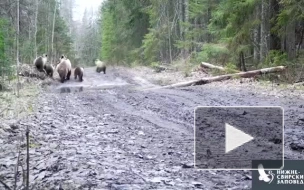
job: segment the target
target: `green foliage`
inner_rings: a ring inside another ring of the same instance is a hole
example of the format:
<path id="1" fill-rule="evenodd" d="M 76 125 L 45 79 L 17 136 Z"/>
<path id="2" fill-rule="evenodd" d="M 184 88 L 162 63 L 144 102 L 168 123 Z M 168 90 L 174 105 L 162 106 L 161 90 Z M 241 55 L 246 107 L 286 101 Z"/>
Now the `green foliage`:
<path id="1" fill-rule="evenodd" d="M 118 63 L 126 65 L 135 61 L 139 61 L 133 57 L 142 57 L 140 56 L 134 56 L 135 53 L 141 51 L 140 48 L 145 35 L 148 31 L 147 30 L 149 21 L 147 14 L 143 9 L 149 1 L 142 1 L 132 0 L 128 1 L 118 0 L 116 1 L 105 1 L 100 10 L 100 17 L 101 23 L 100 27 L 101 31 L 101 59 L 107 61 L 111 63 Z"/>
<path id="2" fill-rule="evenodd" d="M 282 36 L 285 34 L 285 28 L 289 23 L 294 22 L 303 22 L 304 16 L 304 11 L 303 9 L 304 5 L 304 1 L 288 0 L 280 0 L 280 3 L 282 7 L 278 16 L 272 21 L 276 24 L 275 25 L 272 29 L 273 34 L 274 33 L 278 33 L 281 37 Z"/>
<path id="3" fill-rule="evenodd" d="M 153 62 L 149 65 L 154 69 L 158 68 L 160 64 L 158 63 L 160 62 Z"/>
<path id="4" fill-rule="evenodd" d="M 272 51 L 269 51 L 268 55 L 265 60 L 263 64 L 262 65 L 263 67 L 267 66 L 270 67 L 277 66 L 286 65 L 287 59 L 287 54 L 282 52 L 283 51 L 274 50 L 270 50 Z"/>
<path id="5" fill-rule="evenodd" d="M 111 61 L 112 53 L 113 49 L 114 49 L 113 45 L 114 39 L 113 30 L 114 32 L 114 20 L 113 15 L 110 11 L 105 8 L 104 8 L 102 12 L 102 43 L 101 54 L 101 58 L 102 60 Z"/>
<path id="6" fill-rule="evenodd" d="M 226 73 L 235 73 L 239 72 L 237 67 L 236 64 L 229 62 L 225 65 L 226 71 L 225 69 Z"/>
<path id="7" fill-rule="evenodd" d="M 145 35 L 143 42 L 143 46 L 144 52 L 145 63 L 151 63 L 157 61 L 157 53 L 159 50 L 160 46 L 160 42 L 159 38 L 156 37 L 156 31 L 152 29 L 151 28 L 149 33 Z"/>
<path id="8" fill-rule="evenodd" d="M 254 19 L 253 14 L 254 10 L 257 5 L 258 1 L 256 0 L 245 0 L 241 1 L 237 0 L 227 0 L 220 2 L 217 8 L 212 14 L 212 18 L 210 23 L 208 27 L 210 31 L 216 38 L 219 42 L 227 44 L 228 53 L 230 58 L 236 61 L 238 58 L 240 52 L 249 52 L 252 48 L 252 32 L 255 27 L 260 23 Z"/>
<path id="9" fill-rule="evenodd" d="M 69 34 L 69 30 L 66 23 L 58 13 L 56 16 L 56 19 L 54 33 L 54 47 L 57 52 L 60 52 L 60 54 L 64 54 L 68 56 L 69 58 L 73 58 L 75 56 L 72 56 L 72 46 L 73 42 L 70 35 Z M 41 54 L 44 52 L 38 52 Z"/>
<path id="10" fill-rule="evenodd" d="M 136 48 L 133 50 L 131 50 L 129 55 L 128 60 L 130 60 L 130 63 L 132 63 L 136 65 L 139 64 L 143 63 L 144 61 L 143 48 Z"/>
<path id="11" fill-rule="evenodd" d="M 3 29 L 4 29 L 5 24 L 5 20 L 1 19 L 0 20 L 0 60 L 5 60 L 5 33 Z"/>
<path id="12" fill-rule="evenodd" d="M 202 51 L 198 53 L 197 58 L 196 57 L 197 62 L 208 62 L 216 64 L 224 65 L 228 60 L 229 56 L 229 52 L 225 45 L 221 44 L 213 44 L 209 43 L 211 44 L 205 44 L 203 47 Z"/>
<path id="13" fill-rule="evenodd" d="M 12 47 L 13 49 L 13 36 L 14 32 L 11 27 L 9 22 L 4 18 L 0 18 L 0 73 L 2 76 L 6 76 L 10 79 L 12 74 L 13 76 L 13 69 L 11 66 L 13 63 L 13 58 L 10 56 L 9 51 Z"/>

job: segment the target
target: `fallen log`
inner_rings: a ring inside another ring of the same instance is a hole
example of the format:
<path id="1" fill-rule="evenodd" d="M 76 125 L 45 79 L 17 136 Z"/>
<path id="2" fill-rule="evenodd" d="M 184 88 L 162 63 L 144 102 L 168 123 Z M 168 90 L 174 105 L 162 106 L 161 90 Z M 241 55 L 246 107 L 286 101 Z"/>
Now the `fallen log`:
<path id="1" fill-rule="evenodd" d="M 223 71 L 227 70 L 223 67 L 214 65 L 213 65 L 209 63 L 203 62 L 201 62 L 201 67 L 203 67 L 213 69 L 217 69 Z"/>
<path id="2" fill-rule="evenodd" d="M 215 69 L 217 69 L 221 71 L 229 71 L 237 73 L 237 72 L 241 72 L 241 71 L 233 69 L 226 68 L 219 66 L 214 65 L 209 63 L 203 62 L 201 62 L 200 66 L 204 68 Z"/>
<path id="3" fill-rule="evenodd" d="M 223 75 L 212 77 L 202 78 L 202 79 L 184 82 L 174 84 L 165 86 L 161 88 L 166 88 L 183 87 L 190 86 L 207 84 L 212 82 L 219 81 L 227 80 L 232 79 L 238 77 L 247 78 L 256 77 L 254 76 L 270 73 L 281 72 L 285 70 L 287 68 L 284 66 L 277 66 L 279 67 L 264 68 L 264 69 L 248 71 L 249 72 L 242 72 L 231 74 Z"/>

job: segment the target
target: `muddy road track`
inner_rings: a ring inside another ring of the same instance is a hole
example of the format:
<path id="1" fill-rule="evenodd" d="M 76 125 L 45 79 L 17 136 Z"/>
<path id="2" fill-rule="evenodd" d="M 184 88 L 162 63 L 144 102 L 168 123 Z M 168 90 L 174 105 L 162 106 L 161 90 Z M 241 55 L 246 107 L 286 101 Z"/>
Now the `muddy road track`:
<path id="1" fill-rule="evenodd" d="M 62 189 L 251 189 L 250 171 L 201 171 L 193 168 L 193 114 L 195 106 L 250 106 L 255 105 L 283 106 L 285 110 L 285 159 L 303 159 L 304 155 L 289 148 L 291 143 L 299 144 L 304 135 L 303 131 L 304 125 L 299 119 L 304 118 L 304 101 L 300 99 L 280 98 L 266 96 L 245 89 L 235 90 L 221 89 L 221 83 L 178 89 L 145 90 L 157 86 L 139 76 L 134 76 L 120 68 L 109 68 L 106 74 L 96 73 L 94 68 L 86 68 L 83 83 L 79 82 L 73 79 L 63 84 L 57 83 L 48 87 L 38 98 L 35 115 L 24 119 L 18 122 L 19 129 L 23 129 L 25 125 L 30 125 L 32 138 L 31 155 L 31 178 L 32 184 L 37 184 L 36 189 L 58 189 L 61 185 Z M 17 142 L 17 135 L 13 133 L 4 140 L 4 152 L 0 157 L 0 163 L 11 163 L 3 166 L 0 175 L 12 176 L 16 157 L 9 145 L 12 141 Z M 8 182 L 13 181 L 12 177 L 6 177 Z"/>

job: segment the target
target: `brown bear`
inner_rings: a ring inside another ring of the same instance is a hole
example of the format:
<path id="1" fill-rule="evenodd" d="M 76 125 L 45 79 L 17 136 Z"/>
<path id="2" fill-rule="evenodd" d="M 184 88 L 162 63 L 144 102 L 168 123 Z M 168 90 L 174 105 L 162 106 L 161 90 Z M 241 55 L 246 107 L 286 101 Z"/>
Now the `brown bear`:
<path id="1" fill-rule="evenodd" d="M 45 69 L 44 68 L 45 65 L 47 61 L 47 54 L 43 54 L 42 56 L 38 57 L 34 60 L 34 64 L 38 71 L 46 73 Z"/>
<path id="2" fill-rule="evenodd" d="M 60 63 L 57 65 L 56 70 L 58 72 L 60 79 L 60 80 L 63 84 L 65 80 L 69 80 L 70 79 L 71 71 L 72 67 L 71 69 L 71 63 L 69 59 L 67 59 L 63 54 L 60 59 Z"/>
<path id="3" fill-rule="evenodd" d="M 76 67 L 74 71 L 75 81 L 77 79 L 77 75 L 79 80 L 81 83 L 83 81 L 83 77 L 84 69 L 83 67 Z"/>
<path id="4" fill-rule="evenodd" d="M 53 78 L 54 68 L 55 67 L 51 64 L 46 64 L 44 65 L 44 69 L 46 72 L 47 76 L 51 76 L 49 77 Z"/>
<path id="5" fill-rule="evenodd" d="M 96 68 L 96 72 L 101 73 L 99 72 L 103 71 L 105 75 L 106 73 L 106 64 L 98 59 L 97 58 L 95 62 Z"/>

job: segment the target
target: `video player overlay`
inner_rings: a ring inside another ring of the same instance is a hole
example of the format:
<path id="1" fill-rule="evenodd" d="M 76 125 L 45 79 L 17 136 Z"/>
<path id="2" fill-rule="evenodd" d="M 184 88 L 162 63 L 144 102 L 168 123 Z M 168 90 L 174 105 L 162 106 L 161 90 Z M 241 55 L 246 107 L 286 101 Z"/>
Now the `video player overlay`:
<path id="1" fill-rule="evenodd" d="M 283 123 L 283 109 L 280 107 L 199 107 L 195 109 L 195 135 L 194 139 L 195 159 L 195 167 L 199 169 L 249 169 L 258 170 L 257 166 L 252 165 L 252 160 L 276 160 L 276 162 L 263 169 L 279 169 L 283 167 L 283 129 L 284 131 Z"/>

